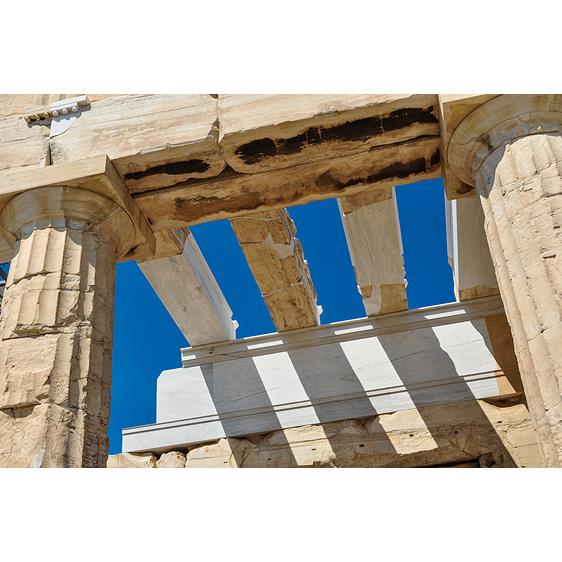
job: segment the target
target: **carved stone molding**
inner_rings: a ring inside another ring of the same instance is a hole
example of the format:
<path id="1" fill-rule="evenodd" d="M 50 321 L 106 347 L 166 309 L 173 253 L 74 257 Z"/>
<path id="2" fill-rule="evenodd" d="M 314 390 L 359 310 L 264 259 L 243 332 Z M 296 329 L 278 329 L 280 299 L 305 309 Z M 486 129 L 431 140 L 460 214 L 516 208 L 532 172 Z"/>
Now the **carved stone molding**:
<path id="1" fill-rule="evenodd" d="M 462 181 L 474 187 L 476 184 L 475 175 L 486 159 L 493 151 L 514 141 L 515 139 L 534 134 L 557 133 L 562 132 L 562 95 L 536 95 L 502 95 L 489 100 L 470 113 L 459 125 L 454 132 L 447 147 L 447 154 L 449 166 Z"/>

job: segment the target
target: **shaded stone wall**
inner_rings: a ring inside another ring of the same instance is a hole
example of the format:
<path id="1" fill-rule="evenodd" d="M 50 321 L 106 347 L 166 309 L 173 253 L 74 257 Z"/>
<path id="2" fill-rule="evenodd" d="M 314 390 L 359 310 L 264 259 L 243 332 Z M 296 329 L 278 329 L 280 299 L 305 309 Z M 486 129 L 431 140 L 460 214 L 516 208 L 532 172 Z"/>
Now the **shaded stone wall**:
<path id="1" fill-rule="evenodd" d="M 225 438 L 214 442 L 189 447 L 189 452 L 172 451 L 158 456 L 152 453 L 125 453 L 109 457 L 108 468 L 288 468 L 428 467 L 442 466 L 507 468 L 514 467 L 538 467 L 542 465 L 530 416 L 523 397 L 519 396 L 505 401 L 479 400 L 408 410 L 356 420 L 348 420 L 275 431 L 264 435 L 253 435 L 242 438 Z"/>

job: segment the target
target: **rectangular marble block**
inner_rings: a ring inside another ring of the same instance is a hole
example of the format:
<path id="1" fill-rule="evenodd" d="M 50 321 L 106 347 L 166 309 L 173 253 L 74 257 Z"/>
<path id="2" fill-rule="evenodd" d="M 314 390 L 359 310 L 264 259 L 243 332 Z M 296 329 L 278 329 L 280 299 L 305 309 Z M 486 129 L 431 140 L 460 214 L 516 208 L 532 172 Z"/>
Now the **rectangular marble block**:
<path id="1" fill-rule="evenodd" d="M 221 438 L 240 436 L 311 424 L 364 417 L 433 405 L 500 396 L 497 377 L 499 368 L 493 353 L 485 317 L 503 314 L 500 297 L 490 297 L 467 303 L 457 303 L 387 315 L 383 318 L 368 318 L 183 350 L 183 367 L 163 372 L 158 379 L 157 424 L 123 430 L 123 451 L 162 451 Z"/>

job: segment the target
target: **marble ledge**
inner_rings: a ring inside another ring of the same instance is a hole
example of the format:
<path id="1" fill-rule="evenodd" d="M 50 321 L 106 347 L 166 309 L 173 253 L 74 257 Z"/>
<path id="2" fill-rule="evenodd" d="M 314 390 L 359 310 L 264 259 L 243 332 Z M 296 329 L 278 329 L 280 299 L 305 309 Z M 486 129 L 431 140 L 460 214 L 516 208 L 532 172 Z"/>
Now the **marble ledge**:
<path id="1" fill-rule="evenodd" d="M 329 343 L 335 341 L 345 341 L 382 335 L 395 332 L 431 326 L 447 325 L 461 320 L 466 321 L 476 318 L 482 318 L 504 314 L 503 303 L 499 295 L 486 297 L 463 302 L 455 302 L 377 316 L 367 317 L 317 326 L 269 334 L 210 344 L 195 346 L 181 349 L 182 365 L 185 367 L 220 361 L 227 361 L 233 357 L 247 357 L 268 354 L 274 351 L 281 351 L 314 345 L 314 342 Z"/>

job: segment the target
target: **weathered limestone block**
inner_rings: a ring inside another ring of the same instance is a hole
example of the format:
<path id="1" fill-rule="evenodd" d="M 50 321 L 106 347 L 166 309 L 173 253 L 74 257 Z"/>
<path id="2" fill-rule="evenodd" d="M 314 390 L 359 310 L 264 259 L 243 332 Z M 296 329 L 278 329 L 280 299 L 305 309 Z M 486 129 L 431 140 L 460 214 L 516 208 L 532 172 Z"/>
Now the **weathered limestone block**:
<path id="1" fill-rule="evenodd" d="M 231 220 L 231 224 L 258 285 L 277 330 L 282 331 L 318 325 L 321 310 L 316 304 L 317 296 L 312 283 L 308 266 L 304 258 L 301 243 L 294 237 L 296 229 L 285 208 Z"/>
<path id="2" fill-rule="evenodd" d="M 209 94 L 147 94 L 117 96 L 92 103 L 88 111 L 83 111 L 80 117 L 65 134 L 51 138 L 51 156 L 54 164 L 80 160 L 107 153 L 132 194 L 178 183 L 194 178 L 212 177 L 220 173 L 226 165 L 219 153 L 218 142 L 217 100 Z"/>
<path id="3" fill-rule="evenodd" d="M 253 435 L 243 439 L 226 438 L 214 443 L 192 447 L 187 455 L 186 468 L 207 468 L 250 467 L 254 468 L 325 467 L 411 467 L 438 466 L 469 461 L 480 466 L 503 467 L 540 467 L 541 461 L 529 413 L 524 403 L 518 403 L 519 397 L 504 402 L 470 401 L 403 411 L 357 420 L 349 420 L 276 431 L 265 435 Z"/>
<path id="4" fill-rule="evenodd" d="M 312 95 L 244 94 L 220 94 L 218 98 L 218 115 L 221 125 L 219 142 L 221 153 L 228 165 L 238 172 L 252 173 L 275 168 L 286 168 L 300 164 L 365 151 L 384 144 L 395 144 L 419 137 L 430 137 L 439 135 L 439 124 L 437 116 L 437 96 L 433 94 L 316 94 Z"/>
<path id="5" fill-rule="evenodd" d="M 122 453 L 109 456 L 107 462 L 107 468 L 185 468 L 186 460 L 186 454 L 179 451 L 172 451 L 167 453 L 162 454 L 159 458 L 151 452 L 137 453 Z"/>
<path id="6" fill-rule="evenodd" d="M 83 94 L 0 94 L 0 177 L 14 172 L 46 166 L 50 164 L 50 132 L 51 118 L 43 118 L 52 103 L 61 100 L 78 96 Z M 88 94 L 88 99 L 92 104 L 119 94 Z M 24 118 L 32 109 L 40 118 L 32 123 L 27 123 Z"/>
<path id="7" fill-rule="evenodd" d="M 305 204 L 309 202 L 358 194 L 371 186 L 388 187 L 441 177 L 439 136 L 422 136 L 405 142 L 375 147 L 369 151 L 342 157 L 330 158 L 309 164 L 251 174 L 238 173 L 228 167 L 216 177 L 190 180 L 189 184 L 181 183 L 163 190 L 153 190 L 133 194 L 136 202 L 155 232 L 165 228 L 177 228 L 211 221 L 245 216 L 251 213 Z"/>
<path id="8" fill-rule="evenodd" d="M 35 189 L 19 194 L 6 205 L 0 215 L 0 228 L 7 239 L 15 240 L 14 251 L 3 300 L 0 321 L 0 410 L 2 414 L 0 431 L 18 440 L 18 455 L 2 439 L 0 449 L 0 467 L 105 467 L 109 445 L 107 435 L 110 409 L 111 363 L 113 335 L 115 261 L 128 250 L 134 239 L 134 228 L 131 220 L 121 207 L 101 195 L 73 188 L 48 187 Z"/>
<path id="9" fill-rule="evenodd" d="M 155 455 L 149 452 L 147 453 L 125 453 L 109 456 L 107 463 L 107 468 L 157 468 L 157 460 Z"/>
<path id="10" fill-rule="evenodd" d="M 162 454 L 158 460 L 156 464 L 156 468 L 185 468 L 186 459 L 186 455 L 184 453 L 176 451 L 171 452 Z"/>
<path id="11" fill-rule="evenodd" d="M 49 164 L 49 138 L 50 128 L 45 124 L 31 126 L 24 121 L 23 116 L 12 116 L 8 118 L 0 120 L 0 176 L 27 169 L 42 167 Z"/>
<path id="12" fill-rule="evenodd" d="M 485 228 L 507 316 L 511 327 L 523 382 L 539 440 L 544 466 L 559 467 L 562 463 L 562 296 L 562 177 L 562 95 L 505 95 L 490 100 L 468 115 L 452 136 L 448 153 L 450 166 L 461 180 L 477 187 L 485 218 Z"/>
<path id="13" fill-rule="evenodd" d="M 367 316 L 408 310 L 404 265 L 400 230 L 394 194 L 392 188 L 369 190 L 357 196 L 339 199 L 340 211 L 359 290 L 362 296 Z"/>

